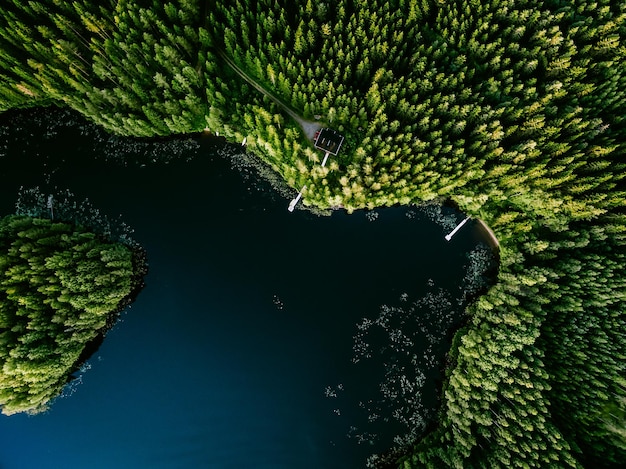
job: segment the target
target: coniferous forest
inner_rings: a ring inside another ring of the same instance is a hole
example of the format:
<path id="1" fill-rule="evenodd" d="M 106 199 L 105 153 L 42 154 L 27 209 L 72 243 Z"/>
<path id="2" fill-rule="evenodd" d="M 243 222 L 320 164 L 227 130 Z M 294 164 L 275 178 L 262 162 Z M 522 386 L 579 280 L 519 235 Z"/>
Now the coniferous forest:
<path id="1" fill-rule="evenodd" d="M 118 312 L 136 287 L 138 283 L 136 254 L 126 245 L 106 241 L 89 230 L 76 225 L 22 215 L 0 217 L 0 353 L 2 365 L 0 372 L 0 404 L 3 413 L 8 415 L 20 412 L 36 413 L 46 410 L 51 400 L 58 396 L 86 357 L 86 348 L 112 325 Z"/>
<path id="2" fill-rule="evenodd" d="M 246 136 L 248 147 L 296 190 L 305 186 L 303 202 L 311 207 L 355 209 L 446 200 L 490 226 L 499 241 L 500 265 L 496 284 L 468 308 L 467 324 L 457 332 L 449 358 L 438 425 L 396 459 L 400 467 L 617 467 L 626 460 L 626 245 L 626 151 L 626 1 L 448 0 L 344 0 L 328 2 L 281 0 L 115 0 L 38 1 L 5 0 L 0 9 L 0 109 L 50 105 L 69 106 L 115 134 L 145 137 L 211 131 L 240 142 Z M 326 166 L 293 116 L 335 129 L 346 137 L 343 148 Z"/>

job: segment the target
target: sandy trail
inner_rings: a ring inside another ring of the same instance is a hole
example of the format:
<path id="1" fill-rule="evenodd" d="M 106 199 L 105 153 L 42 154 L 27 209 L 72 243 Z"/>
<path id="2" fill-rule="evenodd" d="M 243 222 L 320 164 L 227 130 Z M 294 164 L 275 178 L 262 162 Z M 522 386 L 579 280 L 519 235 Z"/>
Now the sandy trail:
<path id="1" fill-rule="evenodd" d="M 261 93 L 268 97 L 278 105 L 291 117 L 298 123 L 309 140 L 313 140 L 315 133 L 322 128 L 322 124 L 317 121 L 312 121 L 305 119 L 297 113 L 286 103 L 284 101 L 267 90 L 250 76 L 236 64 L 223 51 L 219 51 L 218 54 L 226 63 L 230 67 L 247 82 Z"/>
<path id="2" fill-rule="evenodd" d="M 481 219 L 476 219 L 477 221 L 489 236 L 492 245 L 497 248 L 499 249 L 499 242 L 495 234 L 487 224 Z"/>

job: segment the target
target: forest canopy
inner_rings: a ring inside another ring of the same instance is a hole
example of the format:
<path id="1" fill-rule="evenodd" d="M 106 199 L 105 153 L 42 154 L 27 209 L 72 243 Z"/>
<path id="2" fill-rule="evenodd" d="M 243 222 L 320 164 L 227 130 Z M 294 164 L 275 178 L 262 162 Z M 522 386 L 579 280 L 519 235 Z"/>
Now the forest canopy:
<path id="1" fill-rule="evenodd" d="M 46 410 L 50 401 L 59 395 L 85 357 L 86 348 L 110 327 L 136 285 L 134 252 L 125 245 L 104 240 L 84 228 L 66 223 L 24 216 L 7 216 L 0 219 L 0 364 L 0 406 L 3 413 L 8 415 L 20 412 L 36 413 Z"/>
<path id="2" fill-rule="evenodd" d="M 468 309 L 468 324 L 456 334 L 443 391 L 438 427 L 400 457 L 404 467 L 476 467 L 617 466 L 626 459 L 626 392 L 625 255 L 626 215 L 625 208 L 626 2 L 610 0 L 449 0 L 363 0 L 324 2 L 281 0 L 177 0 L 39 1 L 7 0 L 0 9 L 0 110 L 53 103 L 69 106 L 109 130 L 122 135 L 151 136 L 198 132 L 206 128 L 239 142 L 247 136 L 248 147 L 296 189 L 305 186 L 303 203 L 323 208 L 343 207 L 347 210 L 432 201 L 451 201 L 470 216 L 483 219 L 499 237 L 501 262 L 497 284 Z M 341 152 L 322 168 L 321 157 L 292 115 L 338 130 L 347 138 Z M 228 63 L 234 63 L 250 80 L 246 80 Z"/>

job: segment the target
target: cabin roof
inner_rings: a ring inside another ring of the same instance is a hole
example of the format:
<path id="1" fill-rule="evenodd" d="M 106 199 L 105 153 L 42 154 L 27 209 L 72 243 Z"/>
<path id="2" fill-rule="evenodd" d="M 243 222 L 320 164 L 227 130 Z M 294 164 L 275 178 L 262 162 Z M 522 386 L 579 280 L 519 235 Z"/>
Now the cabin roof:
<path id="1" fill-rule="evenodd" d="M 334 155 L 337 155 L 342 145 L 344 140 L 344 136 L 331 129 L 327 128 L 322 128 L 316 135 L 314 140 L 314 144 L 315 148 L 316 148 Z"/>

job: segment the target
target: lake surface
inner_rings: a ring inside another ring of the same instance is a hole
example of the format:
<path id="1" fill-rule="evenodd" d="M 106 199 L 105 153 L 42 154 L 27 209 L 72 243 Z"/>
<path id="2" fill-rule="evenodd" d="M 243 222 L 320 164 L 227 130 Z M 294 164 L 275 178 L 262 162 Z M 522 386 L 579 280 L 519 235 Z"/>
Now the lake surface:
<path id="1" fill-rule="evenodd" d="M 450 338 L 450 326 L 461 320 L 469 253 L 483 240 L 480 228 L 471 221 L 449 243 L 444 240 L 450 225 L 463 220 L 463 215 L 448 209 L 397 208 L 320 217 L 303 210 L 287 211 L 289 199 L 278 195 L 266 183 L 243 177 L 222 154 L 233 146 L 207 138 L 144 142 L 110 137 L 68 112 L 41 110 L 0 115 L 0 215 L 12 214 L 19 187 L 39 186 L 44 193 L 68 189 L 112 217 L 119 215 L 135 229 L 134 238 L 147 249 L 150 269 L 145 287 L 66 391 L 44 415 L 0 417 L 0 469 L 149 468 L 364 468 L 366 456 L 392 446 L 394 436 L 406 433 L 406 420 L 413 415 L 402 401 L 409 394 L 417 399 L 426 424 L 435 409 L 439 372 Z M 418 374 L 424 385 L 406 388 Z"/>

